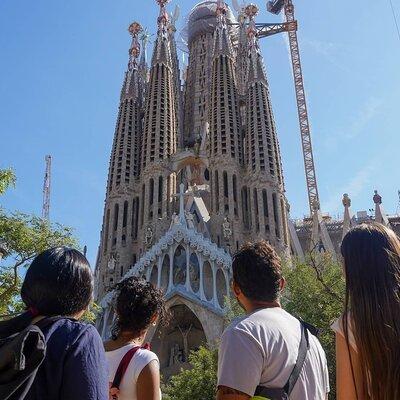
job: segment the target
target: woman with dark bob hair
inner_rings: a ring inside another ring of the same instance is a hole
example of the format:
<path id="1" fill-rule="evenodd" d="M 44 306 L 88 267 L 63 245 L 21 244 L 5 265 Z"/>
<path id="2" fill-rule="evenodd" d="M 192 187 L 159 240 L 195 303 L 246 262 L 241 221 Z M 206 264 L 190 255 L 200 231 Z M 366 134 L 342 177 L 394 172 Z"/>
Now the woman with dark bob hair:
<path id="1" fill-rule="evenodd" d="M 29 267 L 22 285 L 21 297 L 28 310 L 15 318 L 0 323 L 0 337 L 8 336 L 24 329 L 34 322 L 41 326 L 46 317 L 60 316 L 52 319 L 52 323 L 44 325 L 43 331 L 47 345 L 45 358 L 38 371 L 31 387 L 25 398 L 27 400 L 108 400 L 106 360 L 100 336 L 93 326 L 78 321 L 82 316 L 92 301 L 93 289 L 92 273 L 87 259 L 77 250 L 65 247 L 55 247 L 47 250 L 38 255 Z"/>
<path id="2" fill-rule="evenodd" d="M 122 359 L 129 353 L 133 354 L 127 365 L 126 369 L 118 388 L 111 387 L 110 394 L 114 393 L 119 400 L 161 400 L 160 383 L 159 362 L 157 356 L 144 345 L 144 341 L 150 326 L 155 326 L 158 322 L 162 325 L 166 325 L 168 317 L 162 291 L 156 288 L 150 283 L 136 277 L 130 277 L 117 284 L 115 288 L 115 303 L 116 321 L 112 330 L 112 339 L 105 343 L 106 354 L 109 368 L 109 380 L 112 384 Z"/>
<path id="3" fill-rule="evenodd" d="M 348 232 L 341 245 L 346 283 L 346 291 L 344 315 L 332 326 L 336 334 L 337 362 L 337 400 L 389 400 L 400 399 L 400 240 L 392 230 L 378 223 L 360 224 Z"/>

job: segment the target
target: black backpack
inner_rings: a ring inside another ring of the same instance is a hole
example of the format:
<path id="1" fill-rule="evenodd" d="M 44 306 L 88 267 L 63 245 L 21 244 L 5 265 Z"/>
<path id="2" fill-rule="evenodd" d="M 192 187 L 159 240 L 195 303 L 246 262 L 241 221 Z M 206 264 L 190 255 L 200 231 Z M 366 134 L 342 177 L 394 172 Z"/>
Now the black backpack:
<path id="1" fill-rule="evenodd" d="M 49 317 L 41 320 L 35 324 L 29 326 L 20 332 L 4 338 L 0 338 L 0 400 L 23 400 L 31 387 L 37 372 L 45 357 L 46 353 L 46 341 L 42 330 L 63 317 Z"/>
<path id="2" fill-rule="evenodd" d="M 253 398 L 260 400 L 288 400 L 291 393 L 299 377 L 305 361 L 309 347 L 309 331 L 316 336 L 318 335 L 318 330 L 311 325 L 301 320 L 300 319 L 301 329 L 301 338 L 299 348 L 298 356 L 294 367 L 285 386 L 282 388 L 270 388 L 262 386 L 258 386 L 255 393 Z"/>

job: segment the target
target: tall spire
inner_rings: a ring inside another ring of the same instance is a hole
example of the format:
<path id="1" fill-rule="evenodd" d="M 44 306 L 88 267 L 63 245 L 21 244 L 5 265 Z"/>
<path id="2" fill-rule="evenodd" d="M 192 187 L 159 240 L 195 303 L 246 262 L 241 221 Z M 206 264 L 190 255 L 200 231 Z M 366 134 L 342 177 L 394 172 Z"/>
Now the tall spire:
<path id="1" fill-rule="evenodd" d="M 377 190 L 375 190 L 374 193 L 373 199 L 375 206 L 375 221 L 380 223 L 386 226 L 389 226 L 389 221 L 383 209 L 382 202 L 382 198 L 379 194 Z"/>
<path id="2" fill-rule="evenodd" d="M 138 38 L 138 36 L 142 29 L 141 25 L 137 22 L 133 22 L 128 29 L 132 39 L 131 44 L 129 51 L 129 57 L 128 68 L 126 74 L 125 82 L 123 87 L 122 96 L 127 97 L 135 98 L 139 95 L 138 78 L 138 58 L 140 54 L 140 44 Z"/>
<path id="3" fill-rule="evenodd" d="M 242 9 L 238 16 L 239 27 L 238 38 L 237 63 L 237 80 L 239 92 L 242 95 L 244 95 L 246 91 L 247 67 L 248 51 L 248 45 L 247 36 L 246 23 L 248 19 L 243 9 Z"/>
<path id="4" fill-rule="evenodd" d="M 350 210 L 351 203 L 351 199 L 347 193 L 346 192 L 343 196 L 342 203 L 344 207 L 343 227 L 342 238 L 343 239 L 344 237 L 350 229 L 351 228 L 351 224 L 352 218 Z"/>
<path id="5" fill-rule="evenodd" d="M 233 58 L 234 54 L 233 46 L 228 32 L 226 20 L 227 6 L 223 0 L 217 0 L 216 14 L 217 16 L 217 24 L 215 32 L 214 45 L 214 49 L 213 53 L 215 57 L 222 54 Z"/>
<path id="6" fill-rule="evenodd" d="M 141 45 L 141 52 L 139 64 L 139 70 L 141 78 L 144 83 L 148 83 L 148 74 L 149 70 L 147 60 L 147 46 L 149 39 L 150 36 L 147 30 L 142 30 L 140 37 Z"/>
<path id="7" fill-rule="evenodd" d="M 255 19 L 258 12 L 257 6 L 250 4 L 244 9 L 249 19 L 249 26 L 247 32 L 249 57 L 248 57 L 247 80 L 247 146 L 246 159 L 248 166 L 253 172 L 258 171 L 265 172 L 282 187 L 279 189 L 283 190 L 283 180 L 280 153 L 278 141 L 269 93 L 268 84 L 265 73 L 263 59 L 259 49 Z"/>
<path id="8" fill-rule="evenodd" d="M 230 36 L 227 29 L 226 18 L 227 7 L 223 1 L 218 0 L 216 9 L 217 19 L 217 26 L 214 35 L 214 46 L 212 68 L 211 97 L 210 108 L 211 155 L 219 157 L 227 155 L 239 163 L 241 158 L 240 127 L 235 70 L 234 61 L 234 52 Z"/>
<path id="9" fill-rule="evenodd" d="M 247 80 L 249 84 L 255 81 L 264 81 L 267 85 L 267 82 L 262 56 L 261 54 L 257 37 L 257 30 L 255 21 L 255 17 L 258 13 L 258 7 L 253 4 L 246 5 L 245 12 L 249 20 L 249 25 L 247 30 L 248 46 L 248 51 L 249 63 L 247 73 Z"/>

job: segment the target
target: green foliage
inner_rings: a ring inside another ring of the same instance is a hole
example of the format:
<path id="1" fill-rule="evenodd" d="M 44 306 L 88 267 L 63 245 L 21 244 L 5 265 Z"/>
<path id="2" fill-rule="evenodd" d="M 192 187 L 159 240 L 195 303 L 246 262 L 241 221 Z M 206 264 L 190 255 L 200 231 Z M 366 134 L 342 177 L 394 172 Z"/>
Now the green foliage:
<path id="1" fill-rule="evenodd" d="M 341 265 L 330 258 L 328 254 L 324 256 L 317 256 L 320 258 L 309 257 L 307 261 L 302 263 L 298 262 L 290 268 L 286 267 L 284 273 L 287 280 L 287 288 L 282 300 L 283 306 L 288 312 L 302 319 L 320 329 L 320 333 L 319 338 L 327 356 L 331 387 L 331 394 L 330 398 L 335 398 L 335 367 L 336 363 L 335 352 L 335 336 L 330 327 L 332 323 L 339 317 L 343 309 L 345 286 Z"/>
<path id="2" fill-rule="evenodd" d="M 163 396 L 166 400 L 214 400 L 215 398 L 217 379 L 217 349 L 213 349 L 201 346 L 198 351 L 192 351 L 188 358 L 191 365 L 190 369 L 183 370 L 177 375 L 173 376 L 168 384 L 165 388 Z"/>
<path id="3" fill-rule="evenodd" d="M 344 296 L 344 282 L 341 266 L 327 255 L 321 255 L 317 259 L 311 256 L 304 262 L 295 261 L 293 265 L 284 268 L 284 272 L 287 282 L 286 290 L 282 298 L 282 305 L 290 313 L 305 320 L 320 329 L 320 341 L 326 352 L 330 371 L 331 389 L 330 399 L 335 399 L 335 350 L 334 335 L 330 328 L 331 323 L 341 314 Z M 188 370 L 183 370 L 177 375 L 171 378 L 165 387 L 166 399 L 171 400 L 210 400 L 215 399 L 217 368 L 217 350 L 202 347 L 196 352 L 192 352 L 189 360 L 192 368 Z M 226 318 L 226 324 L 244 313 L 235 299 L 227 299 L 228 311 Z"/>
<path id="4" fill-rule="evenodd" d="M 83 321 L 87 323 L 94 324 L 97 318 L 98 314 L 101 309 L 101 307 L 95 303 L 92 303 L 89 308 L 85 312 L 81 319 Z"/>
<path id="5" fill-rule="evenodd" d="M 22 306 L 18 296 L 20 291 L 21 279 L 20 268 L 28 266 L 35 256 L 46 249 L 52 247 L 62 245 L 72 246 L 76 247 L 78 244 L 77 240 L 73 237 L 72 229 L 58 224 L 52 224 L 41 218 L 19 212 L 9 213 L 0 208 L 0 248 L 2 255 L 2 259 L 0 256 L 0 314 L 7 314 L 19 311 Z M 15 176 L 11 170 L 0 170 L 0 194 L 4 193 L 7 188 L 15 183 Z"/>
<path id="6" fill-rule="evenodd" d="M 14 187 L 16 182 L 16 178 L 14 173 L 12 169 L 0 169 L 0 195 L 4 194 L 7 189 L 12 186 Z"/>

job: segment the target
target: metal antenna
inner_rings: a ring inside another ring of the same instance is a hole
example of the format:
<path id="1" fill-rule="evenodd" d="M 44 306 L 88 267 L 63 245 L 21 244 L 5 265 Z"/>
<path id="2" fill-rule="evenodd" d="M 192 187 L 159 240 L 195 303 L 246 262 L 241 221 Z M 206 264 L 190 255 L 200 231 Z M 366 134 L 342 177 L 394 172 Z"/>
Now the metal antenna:
<path id="1" fill-rule="evenodd" d="M 42 218 L 46 220 L 49 220 L 50 205 L 51 183 L 51 167 L 52 159 L 51 155 L 47 155 L 45 156 L 46 166 L 44 179 L 43 192 L 43 199 Z"/>

